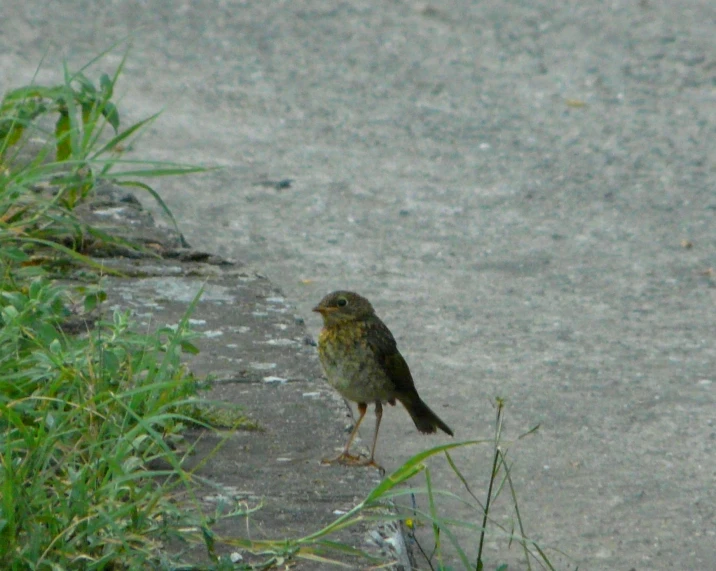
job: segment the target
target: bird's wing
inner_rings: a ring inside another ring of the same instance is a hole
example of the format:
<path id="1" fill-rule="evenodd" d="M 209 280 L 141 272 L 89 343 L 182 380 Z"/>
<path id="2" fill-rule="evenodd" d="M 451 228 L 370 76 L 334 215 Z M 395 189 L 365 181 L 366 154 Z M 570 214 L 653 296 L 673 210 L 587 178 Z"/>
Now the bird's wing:
<path id="1" fill-rule="evenodd" d="M 408 365 L 403 357 L 398 350 L 396 342 L 389 329 L 377 317 L 375 321 L 369 324 L 368 331 L 368 343 L 375 355 L 378 362 L 394 385 L 396 393 L 410 393 L 416 390 Z"/>

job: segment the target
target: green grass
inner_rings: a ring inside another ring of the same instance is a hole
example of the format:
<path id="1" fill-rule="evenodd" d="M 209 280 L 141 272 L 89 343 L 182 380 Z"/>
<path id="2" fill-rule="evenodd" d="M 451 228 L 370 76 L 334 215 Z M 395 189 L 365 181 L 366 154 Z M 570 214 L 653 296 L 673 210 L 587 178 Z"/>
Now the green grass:
<path id="1" fill-rule="evenodd" d="M 7 92 L 0 103 L 0 436 L 0 569 L 141 569 L 161 561 L 160 545 L 187 527 L 202 524 L 201 516 L 179 508 L 174 495 L 191 487 L 191 476 L 181 469 L 181 454 L 174 450 L 186 425 L 198 421 L 197 384 L 181 362 L 182 351 L 194 351 L 186 316 L 178 327 L 137 333 L 128 313 L 115 312 L 105 321 L 97 321 L 97 307 L 106 297 L 101 287 L 103 268 L 84 253 L 87 241 L 93 239 L 139 248 L 86 225 L 73 211 L 92 197 L 99 181 L 138 188 L 156 200 L 173 223 L 173 218 L 157 193 L 143 180 L 148 177 L 186 174 L 203 170 L 164 163 L 122 160 L 121 148 L 132 143 L 154 116 L 122 130 L 119 113 L 112 99 L 121 64 L 112 77 L 102 73 L 95 87 L 83 70 L 71 74 L 65 67 L 63 83 L 53 86 L 32 85 Z M 73 287 L 57 284 L 74 268 L 84 268 L 85 285 Z"/>
<path id="2" fill-rule="evenodd" d="M 180 413 L 182 403 L 191 403 L 197 387 L 180 362 L 182 346 L 190 341 L 185 321 L 175 330 L 164 329 L 144 336 L 132 332 L 127 314 L 115 313 L 111 323 L 101 323 L 83 336 L 65 336 L 60 327 L 68 311 L 68 292 L 43 278 L 34 278 L 26 292 L 3 289 L 0 299 L 0 427 L 0 483 L 2 495 L 0 521 L 0 567 L 6 569 L 76 569 L 135 568 L 155 556 L 162 537 L 171 532 L 171 520 L 183 520 L 162 485 L 169 476 L 182 475 L 179 458 L 169 445 L 180 437 L 184 423 L 193 421 Z M 148 468 L 159 463 L 167 465 L 162 470 Z"/>
<path id="3" fill-rule="evenodd" d="M 65 66 L 63 84 L 47 86 L 34 85 L 18 88 L 7 92 L 0 103 L 0 247 L 7 247 L 22 238 L 25 250 L 49 245 L 66 260 L 73 260 L 92 265 L 90 261 L 79 256 L 88 240 L 125 243 L 83 223 L 73 212 L 76 207 L 91 197 L 100 181 L 136 189 L 150 196 L 158 205 L 178 232 L 176 222 L 163 200 L 144 179 L 201 172 L 208 169 L 165 162 L 128 160 L 122 157 L 126 149 L 132 147 L 144 129 L 156 119 L 157 114 L 122 129 L 118 110 L 112 99 L 124 60 L 112 76 L 102 72 L 96 85 L 86 76 L 87 68 L 99 60 L 100 56 L 73 74 Z M 46 142 L 37 150 L 32 144 L 38 139 Z"/>

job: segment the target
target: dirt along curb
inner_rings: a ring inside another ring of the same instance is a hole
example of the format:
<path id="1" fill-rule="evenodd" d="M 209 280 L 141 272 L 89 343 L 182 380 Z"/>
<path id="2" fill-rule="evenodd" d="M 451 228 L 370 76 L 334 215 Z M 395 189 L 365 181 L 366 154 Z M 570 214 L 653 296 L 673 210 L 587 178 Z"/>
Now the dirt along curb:
<path id="1" fill-rule="evenodd" d="M 256 541 L 303 537 L 320 529 L 359 503 L 381 479 L 376 470 L 321 465 L 320 459 L 340 448 L 353 421 L 348 407 L 323 380 L 314 345 L 301 317 L 296 314 L 279 289 L 261 274 L 242 264 L 183 247 L 183 239 L 171 229 L 158 225 L 133 195 L 107 184 L 99 187 L 96 199 L 81 208 L 80 216 L 94 227 L 142 245 L 159 256 L 144 256 L 120 249 L 107 250 L 97 260 L 109 268 L 120 270 L 126 277 L 107 276 L 102 285 L 108 296 L 106 308 L 130 310 L 139 327 L 153 328 L 180 323 L 197 292 L 204 290 L 189 323 L 202 336 L 196 341 L 200 354 L 187 357 L 187 364 L 198 377 L 211 379 L 211 388 L 205 398 L 233 403 L 251 420 L 251 428 L 230 433 L 195 429 L 186 435 L 196 448 L 188 463 L 189 470 L 210 456 L 195 474 L 205 482 L 198 497 L 207 513 L 213 513 L 219 504 L 250 511 L 250 515 L 221 520 L 213 530 L 220 536 L 239 537 Z M 395 569 L 410 569 L 408 549 L 399 524 L 372 524 L 344 530 L 330 539 L 370 552 Z M 351 565 L 362 565 L 354 556 L 333 553 L 329 557 Z M 335 567 L 315 561 L 301 564 L 296 568 L 317 569 Z M 197 549 L 189 557 L 198 563 L 207 556 Z M 238 548 L 233 558 L 257 559 Z M 221 441 L 219 453 L 212 453 Z"/>

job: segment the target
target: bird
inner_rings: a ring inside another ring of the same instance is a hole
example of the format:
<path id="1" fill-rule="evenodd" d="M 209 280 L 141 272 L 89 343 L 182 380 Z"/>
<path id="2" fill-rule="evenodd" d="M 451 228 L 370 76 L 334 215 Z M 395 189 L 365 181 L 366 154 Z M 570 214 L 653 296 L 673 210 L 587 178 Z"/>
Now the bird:
<path id="1" fill-rule="evenodd" d="M 429 434 L 434 433 L 439 429 L 451 436 L 455 435 L 450 427 L 437 416 L 419 396 L 408 365 L 398 349 L 397 344 L 390 330 L 376 314 L 374 308 L 366 298 L 354 292 L 339 290 L 328 294 L 312 309 L 322 316 L 323 326 L 318 338 L 318 356 L 329 384 L 346 399 L 357 403 L 359 416 L 341 454 L 335 458 L 323 459 L 323 463 L 380 467 L 375 460 L 376 445 L 383 412 L 383 402 L 394 406 L 397 400 L 405 407 L 419 432 Z M 375 403 L 375 430 L 370 455 L 367 459 L 351 454 L 350 447 L 366 414 L 369 403 Z"/>

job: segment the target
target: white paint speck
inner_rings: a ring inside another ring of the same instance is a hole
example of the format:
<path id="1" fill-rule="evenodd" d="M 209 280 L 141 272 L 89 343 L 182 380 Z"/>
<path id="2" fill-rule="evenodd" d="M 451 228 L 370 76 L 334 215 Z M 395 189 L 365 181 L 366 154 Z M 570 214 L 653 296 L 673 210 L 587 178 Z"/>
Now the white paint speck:
<path id="1" fill-rule="evenodd" d="M 275 364 L 277 363 L 269 363 L 253 362 L 249 364 L 249 366 L 257 370 L 268 370 L 275 369 L 277 365 Z"/>
<path id="2" fill-rule="evenodd" d="M 272 339 L 265 342 L 266 344 L 276 346 L 286 346 L 295 345 L 296 341 L 289 339 L 281 338 L 283 339 Z"/>
<path id="3" fill-rule="evenodd" d="M 113 207 L 109 208 L 105 208 L 93 210 L 93 213 L 96 215 L 108 217 L 112 217 L 116 219 L 122 219 L 121 216 L 126 210 L 126 207 Z"/>

